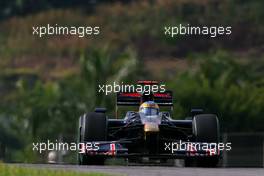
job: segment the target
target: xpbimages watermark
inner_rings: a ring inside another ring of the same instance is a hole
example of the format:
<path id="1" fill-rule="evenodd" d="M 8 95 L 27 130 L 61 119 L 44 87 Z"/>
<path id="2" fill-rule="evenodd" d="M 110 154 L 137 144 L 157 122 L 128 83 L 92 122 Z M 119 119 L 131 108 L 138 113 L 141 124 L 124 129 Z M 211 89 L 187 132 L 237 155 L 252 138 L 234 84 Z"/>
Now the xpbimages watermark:
<path id="1" fill-rule="evenodd" d="M 55 36 L 56 35 L 75 35 L 79 37 L 80 38 L 91 35 L 96 35 L 100 34 L 100 27 L 96 26 L 60 26 L 57 24 L 53 25 L 47 24 L 48 25 L 37 26 L 33 26 L 32 29 L 32 34 L 37 36 L 41 38 L 41 37 L 51 35 Z"/>
<path id="2" fill-rule="evenodd" d="M 198 35 L 209 36 L 212 38 L 225 35 L 231 35 L 232 31 L 232 27 L 230 26 L 191 26 L 190 24 L 182 25 L 184 24 L 180 24 L 177 26 L 165 26 L 164 29 L 164 34 L 172 38 L 177 36 L 180 35 L 186 35 L 184 36 L 193 35 Z"/>
<path id="3" fill-rule="evenodd" d="M 147 95 L 150 95 L 150 93 L 156 93 L 158 92 L 163 93 L 166 91 L 165 84 L 155 85 L 156 84 L 150 85 L 146 85 L 138 84 L 134 85 L 124 84 L 123 82 L 120 84 L 113 82 L 113 84 L 103 85 L 98 85 L 98 92 L 101 93 L 105 93 L 105 95 L 107 95 L 111 93 L 126 92 L 137 92 L 139 93 L 144 92 L 146 96 Z"/>
<path id="4" fill-rule="evenodd" d="M 231 144 L 231 142 L 225 143 L 206 143 L 188 142 L 184 142 L 180 140 L 179 142 L 165 142 L 164 145 L 164 149 L 165 151 L 169 151 L 172 154 L 182 151 L 195 152 L 199 153 L 200 152 L 209 152 L 209 154 L 216 154 L 221 151 L 229 151 L 232 149 Z"/>
<path id="5" fill-rule="evenodd" d="M 37 152 L 42 153 L 46 151 L 77 151 L 80 153 L 84 153 L 87 151 L 95 151 L 99 150 L 99 143 L 95 142 L 76 143 L 74 142 L 69 143 L 65 142 L 58 142 L 57 140 L 54 142 L 47 140 L 46 142 L 32 143 L 32 150 Z"/>

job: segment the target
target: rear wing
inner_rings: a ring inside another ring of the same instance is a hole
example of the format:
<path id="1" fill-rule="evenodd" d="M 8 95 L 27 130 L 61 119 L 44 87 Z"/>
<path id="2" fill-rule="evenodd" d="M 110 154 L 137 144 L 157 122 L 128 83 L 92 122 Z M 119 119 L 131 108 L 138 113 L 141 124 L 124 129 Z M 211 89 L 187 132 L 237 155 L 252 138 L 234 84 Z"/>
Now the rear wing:
<path id="1" fill-rule="evenodd" d="M 172 91 L 163 91 L 165 92 L 160 91 L 158 92 L 151 92 L 148 94 L 147 94 L 143 92 L 118 92 L 116 98 L 116 118 L 118 118 L 118 107 L 121 106 L 140 106 L 141 104 L 142 103 L 146 101 L 153 101 L 159 105 L 160 106 L 170 107 L 171 111 L 173 111 L 173 100 Z M 157 85 L 160 83 L 157 81 L 141 80 L 143 81 L 137 81 L 137 84 L 142 85 Z"/>
<path id="2" fill-rule="evenodd" d="M 119 106 L 139 106 L 141 102 L 141 100 L 142 94 L 135 92 L 131 93 L 127 92 L 120 92 L 118 93 L 117 94 L 116 105 Z M 167 106 L 172 107 L 173 105 L 173 100 L 172 91 L 164 91 L 166 92 L 161 92 L 153 93 L 153 98 L 154 102 L 158 104 L 160 106 Z"/>
<path id="3" fill-rule="evenodd" d="M 116 98 L 116 118 L 118 118 L 118 107 L 121 106 L 140 106 L 141 100 L 141 99 L 143 95 L 137 92 L 118 92 Z M 158 104 L 159 106 L 163 106 L 170 107 L 172 113 L 173 109 L 173 99 L 172 92 L 170 91 L 166 91 L 161 93 L 162 92 L 153 93 L 153 98 L 154 102 Z"/>

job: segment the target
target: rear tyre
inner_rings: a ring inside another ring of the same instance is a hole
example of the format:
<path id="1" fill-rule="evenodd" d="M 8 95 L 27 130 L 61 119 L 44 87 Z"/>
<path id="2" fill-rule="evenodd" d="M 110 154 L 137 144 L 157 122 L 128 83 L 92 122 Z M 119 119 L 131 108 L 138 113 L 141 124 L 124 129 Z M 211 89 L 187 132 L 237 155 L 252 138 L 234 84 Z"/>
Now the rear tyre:
<path id="1" fill-rule="evenodd" d="M 220 142 L 219 141 L 219 124 L 217 116 L 213 114 L 200 114 L 193 117 L 192 125 L 193 135 L 196 142 L 216 143 Z M 203 158 L 189 158 L 185 159 L 185 166 L 188 167 L 216 167 L 219 161 L 219 156 L 217 155 L 218 156 L 214 156 Z"/>
<path id="2" fill-rule="evenodd" d="M 105 113 L 101 113 L 91 112 L 87 114 L 84 114 L 86 115 L 80 117 L 79 124 L 79 143 L 82 143 L 94 141 L 104 141 L 106 140 L 107 132 L 107 119 Z M 78 154 L 78 163 L 81 165 L 103 165 L 105 160 L 106 159 L 102 156 L 89 156 L 79 153 Z"/>

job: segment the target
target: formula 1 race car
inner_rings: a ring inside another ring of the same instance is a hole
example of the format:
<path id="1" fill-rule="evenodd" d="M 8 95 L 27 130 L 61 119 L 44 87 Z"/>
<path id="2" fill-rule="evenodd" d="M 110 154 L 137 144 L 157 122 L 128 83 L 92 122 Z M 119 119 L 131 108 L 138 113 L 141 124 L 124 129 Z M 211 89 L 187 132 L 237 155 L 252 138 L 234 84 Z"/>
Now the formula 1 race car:
<path id="1" fill-rule="evenodd" d="M 139 106 L 138 111 L 128 111 L 123 118 L 110 119 L 106 114 L 106 108 L 96 108 L 94 112 L 90 112 L 85 114 L 79 118 L 78 137 L 78 141 L 81 145 L 81 152 L 78 153 L 78 161 L 80 165 L 97 165 L 104 164 L 105 159 L 115 157 L 121 157 L 133 162 L 140 161 L 143 157 L 152 160 L 156 160 L 165 161 L 169 159 L 184 159 L 186 166 L 215 167 L 220 159 L 220 153 L 216 145 L 219 141 L 219 124 L 217 116 L 213 114 L 204 114 L 202 109 L 192 109 L 191 116 L 182 120 L 173 120 L 169 111 L 161 111 L 160 108 L 173 108 L 173 99 L 171 91 L 166 91 L 147 94 L 139 92 L 118 92 L 116 100 L 116 108 L 123 106 Z M 157 82 L 149 81 L 141 81 L 142 84 L 157 84 Z"/>

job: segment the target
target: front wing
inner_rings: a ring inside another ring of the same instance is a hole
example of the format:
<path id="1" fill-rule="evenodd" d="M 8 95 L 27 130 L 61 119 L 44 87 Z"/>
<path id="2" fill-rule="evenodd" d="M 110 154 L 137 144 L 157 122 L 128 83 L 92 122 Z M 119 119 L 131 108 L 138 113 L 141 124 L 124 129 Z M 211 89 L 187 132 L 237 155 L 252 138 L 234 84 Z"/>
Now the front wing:
<path id="1" fill-rule="evenodd" d="M 197 157 L 205 157 L 220 156 L 220 152 L 216 147 L 208 149 L 203 149 L 203 147 L 200 147 L 200 149 L 196 149 L 196 148 L 191 146 L 187 147 L 184 149 L 180 149 L 180 148 L 176 150 L 172 148 L 171 148 L 165 146 L 165 151 L 167 152 L 154 154 L 142 153 L 130 153 L 128 149 L 129 148 L 124 147 L 123 142 L 119 141 L 98 141 L 96 142 L 86 142 L 90 144 L 91 144 L 97 148 L 89 149 L 84 148 L 86 147 L 81 147 L 80 153 L 86 155 L 95 156 L 95 155 L 99 156 L 112 157 L 143 157 L 164 158 L 176 158 Z M 204 146 L 210 144 L 208 143 L 197 143 L 195 144 L 200 144 L 200 146 Z M 177 144 L 177 142 L 173 144 Z"/>

